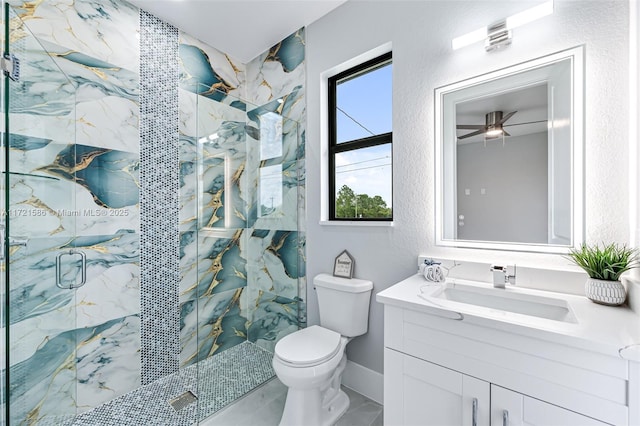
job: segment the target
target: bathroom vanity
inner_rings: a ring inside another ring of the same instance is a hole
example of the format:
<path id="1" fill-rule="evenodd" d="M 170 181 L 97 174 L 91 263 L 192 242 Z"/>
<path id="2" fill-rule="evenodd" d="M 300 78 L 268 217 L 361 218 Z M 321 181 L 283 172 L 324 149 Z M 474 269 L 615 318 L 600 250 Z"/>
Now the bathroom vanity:
<path id="1" fill-rule="evenodd" d="M 384 423 L 388 425 L 580 425 L 640 425 L 640 317 L 627 307 L 609 307 L 595 304 L 584 297 L 508 286 L 504 289 L 496 289 L 489 283 L 450 279 L 445 283 L 429 283 L 422 275 L 416 274 L 377 294 L 377 301 L 384 304 Z"/>

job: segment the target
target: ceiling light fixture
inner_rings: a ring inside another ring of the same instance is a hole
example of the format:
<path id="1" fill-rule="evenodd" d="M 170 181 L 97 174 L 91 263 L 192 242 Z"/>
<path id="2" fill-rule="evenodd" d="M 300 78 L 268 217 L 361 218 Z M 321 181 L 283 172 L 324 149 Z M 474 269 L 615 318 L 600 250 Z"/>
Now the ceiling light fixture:
<path id="1" fill-rule="evenodd" d="M 495 138 L 504 134 L 504 132 L 501 125 L 497 125 L 496 127 L 488 129 L 485 133 L 485 135 L 486 139 Z"/>
<path id="2" fill-rule="evenodd" d="M 458 136 L 458 139 L 463 139 L 479 135 L 483 135 L 485 139 L 491 139 L 501 136 L 511 136 L 503 127 L 504 123 L 512 117 L 517 111 L 513 111 L 505 115 L 504 116 L 503 111 L 493 111 L 485 114 L 485 124 L 456 124 L 456 130 L 474 130 L 473 132 Z"/>
<path id="3" fill-rule="evenodd" d="M 553 0 L 549 0 L 539 5 L 513 15 L 488 26 L 482 27 L 452 40 L 452 49 L 456 50 L 474 43 L 485 40 L 485 50 L 492 51 L 505 47 L 511 44 L 511 30 L 515 28 L 549 15 L 553 13 Z"/>

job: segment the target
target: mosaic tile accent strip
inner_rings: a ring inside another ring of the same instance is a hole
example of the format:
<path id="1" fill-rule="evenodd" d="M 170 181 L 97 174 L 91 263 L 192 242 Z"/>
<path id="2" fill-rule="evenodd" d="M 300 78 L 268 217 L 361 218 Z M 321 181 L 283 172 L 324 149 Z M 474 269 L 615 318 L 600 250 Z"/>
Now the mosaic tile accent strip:
<path id="1" fill-rule="evenodd" d="M 268 352 L 249 342 L 245 342 L 226 351 L 135 390 L 81 415 L 74 420 L 61 418 L 45 420 L 38 425 L 75 426 L 149 426 L 154 425 L 189 426 L 211 415 L 275 376 L 271 365 L 272 355 Z M 170 406 L 169 401 L 189 390 L 198 397 L 198 401 L 189 405 L 177 412 Z"/>
<path id="2" fill-rule="evenodd" d="M 140 124 L 141 164 L 141 284 L 142 384 L 148 384 L 178 370 L 180 349 L 179 343 L 180 327 L 179 288 L 179 190 L 178 75 L 178 29 L 141 10 L 140 15 L 141 38 L 140 43 L 141 120 Z"/>

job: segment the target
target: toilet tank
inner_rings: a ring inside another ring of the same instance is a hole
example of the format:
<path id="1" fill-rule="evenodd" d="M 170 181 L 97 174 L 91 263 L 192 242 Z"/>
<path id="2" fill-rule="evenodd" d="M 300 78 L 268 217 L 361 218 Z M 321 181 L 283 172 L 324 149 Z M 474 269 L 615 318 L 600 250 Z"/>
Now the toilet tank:
<path id="1" fill-rule="evenodd" d="M 373 288 L 373 283 L 367 280 L 336 277 L 328 274 L 319 274 L 314 278 L 313 282 L 316 289 L 319 307 L 320 325 L 324 327 L 337 332 L 346 337 L 355 337 L 366 333 L 368 329 L 368 317 L 371 292 Z"/>

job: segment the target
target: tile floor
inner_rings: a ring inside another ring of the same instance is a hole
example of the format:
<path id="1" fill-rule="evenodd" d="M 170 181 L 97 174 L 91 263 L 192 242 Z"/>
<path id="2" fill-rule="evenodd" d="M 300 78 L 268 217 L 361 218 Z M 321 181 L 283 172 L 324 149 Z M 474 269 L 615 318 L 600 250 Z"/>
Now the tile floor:
<path id="1" fill-rule="evenodd" d="M 199 423 L 200 426 L 277 426 L 281 416 L 285 401 L 287 388 L 275 377 L 232 404 Z M 337 421 L 336 426 L 383 426 L 382 406 L 358 393 L 350 389 L 342 387 L 351 400 L 349 410 Z"/>
<path id="2" fill-rule="evenodd" d="M 140 388 L 75 417 L 44 417 L 37 422 L 38 426 L 197 426 L 196 420 L 214 412 L 210 417 L 200 421 L 199 426 L 278 426 L 285 403 L 287 388 L 275 377 L 271 364 L 272 355 L 251 343 L 246 342 L 214 356 Z M 336 426 L 381 426 L 383 422 L 381 405 L 348 388 L 342 387 L 351 400 L 349 410 L 337 421 Z M 200 396 L 198 403 L 192 403 L 176 412 L 167 401 L 189 390 Z M 240 395 L 244 396 L 227 406 Z"/>

